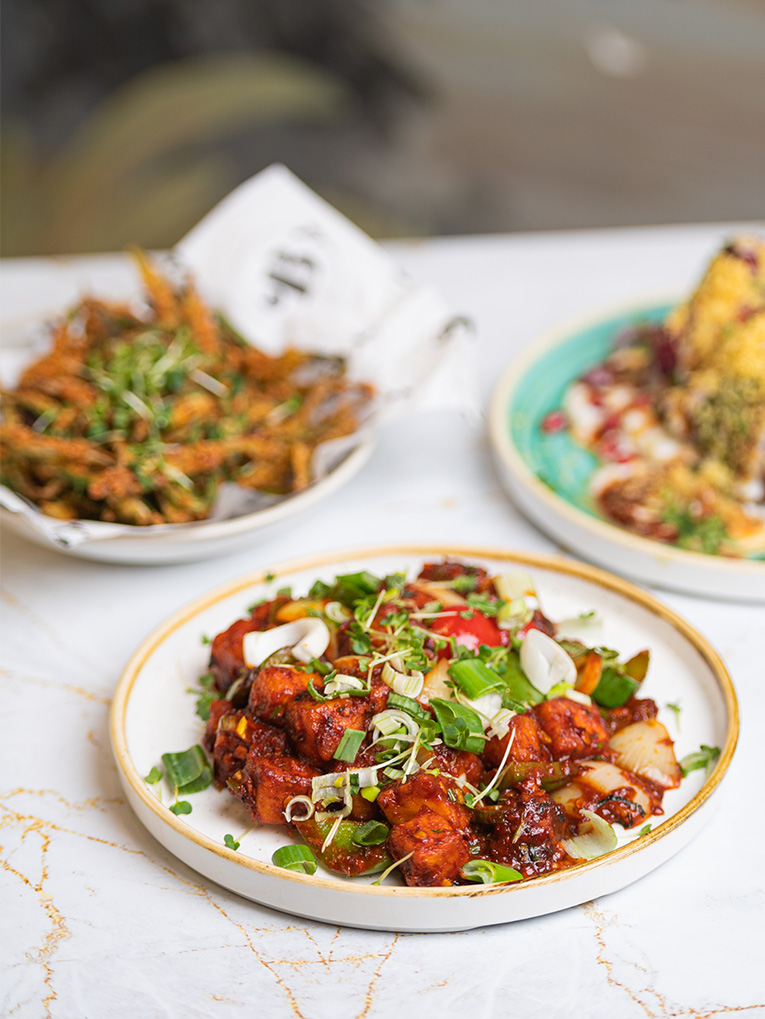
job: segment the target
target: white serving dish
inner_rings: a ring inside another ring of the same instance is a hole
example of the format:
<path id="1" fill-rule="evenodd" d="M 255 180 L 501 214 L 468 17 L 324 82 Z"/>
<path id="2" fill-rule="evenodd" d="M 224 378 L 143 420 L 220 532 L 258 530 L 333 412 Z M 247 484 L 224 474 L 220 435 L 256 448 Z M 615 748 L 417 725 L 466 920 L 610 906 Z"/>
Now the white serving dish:
<path id="1" fill-rule="evenodd" d="M 126 797 L 146 829 L 173 854 L 201 874 L 248 899 L 301 916 L 354 927 L 401 931 L 453 931 L 544 915 L 615 891 L 646 875 L 683 847 L 708 819 L 735 748 L 738 731 L 738 708 L 731 681 L 718 655 L 691 626 L 644 591 L 619 578 L 569 560 L 483 548 L 401 547 L 333 553 L 271 567 L 272 580 L 263 571 L 232 581 L 174 613 L 141 644 L 128 663 L 116 689 L 110 719 L 112 745 Z M 261 825 L 239 840 L 252 819 L 239 801 L 211 787 L 193 797 L 193 814 L 176 818 L 142 779 L 166 751 L 183 749 L 199 741 L 203 732 L 187 688 L 207 668 L 207 651 L 200 638 L 220 631 L 245 614 L 247 604 L 288 583 L 296 593 L 307 590 L 316 578 L 331 579 L 334 573 L 365 568 L 379 574 L 405 569 L 413 571 L 426 561 L 448 554 L 498 571 L 521 563 L 533 572 L 545 610 L 554 618 L 564 618 L 593 609 L 603 618 L 602 629 L 592 638 L 630 653 L 649 646 L 653 658 L 644 692 L 662 704 L 679 701 L 683 704 L 682 730 L 678 733 L 670 711 L 659 712 L 675 740 L 678 757 L 704 744 L 721 746 L 721 756 L 708 779 L 696 771 L 665 797 L 665 811 L 648 834 L 624 844 L 606 856 L 577 867 L 513 885 L 442 888 L 408 888 L 393 881 L 377 888 L 366 879 L 348 879 L 321 871 L 310 877 L 284 871 L 269 863 L 274 849 L 290 840 L 285 830 Z M 228 850 L 222 843 L 226 832 L 242 842 L 239 851 Z"/>

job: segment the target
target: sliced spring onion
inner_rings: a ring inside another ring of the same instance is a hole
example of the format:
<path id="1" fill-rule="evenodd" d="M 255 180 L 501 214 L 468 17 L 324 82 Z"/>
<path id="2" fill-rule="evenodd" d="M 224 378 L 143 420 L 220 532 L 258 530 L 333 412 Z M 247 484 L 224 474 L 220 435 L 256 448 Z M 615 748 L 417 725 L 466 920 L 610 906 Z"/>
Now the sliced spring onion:
<path id="1" fill-rule="evenodd" d="M 526 570 L 512 570 L 506 574 L 498 576 L 494 579 L 494 586 L 500 598 L 507 602 L 511 602 L 517 599 L 529 600 L 534 599 L 535 604 L 529 606 L 537 609 L 538 603 L 536 591 L 532 577 Z"/>
<path id="2" fill-rule="evenodd" d="M 448 669 L 449 676 L 469 699 L 473 700 L 495 691 L 503 686 L 502 678 L 477 657 L 453 662 Z"/>
<path id="3" fill-rule="evenodd" d="M 278 867 L 294 872 L 312 875 L 316 872 L 318 864 L 314 855 L 308 847 L 303 845 L 288 845 L 279 848 L 272 854 L 272 863 Z"/>
<path id="4" fill-rule="evenodd" d="M 533 614 L 531 610 L 526 608 L 526 603 L 524 599 L 518 599 L 504 603 L 497 613 L 497 624 L 500 629 L 510 630 L 517 626 L 523 625 L 531 619 Z"/>
<path id="5" fill-rule="evenodd" d="M 360 794 L 362 797 L 370 802 L 374 802 L 381 791 L 380 786 L 375 784 L 361 789 Z"/>
<path id="6" fill-rule="evenodd" d="M 371 686 L 358 677 L 342 674 L 335 674 L 326 683 L 324 687 L 324 694 L 328 697 L 334 697 L 346 695 L 351 696 L 367 696 L 371 691 Z"/>
<path id="7" fill-rule="evenodd" d="M 161 759 L 165 769 L 165 774 L 175 797 L 180 793 L 186 795 L 201 791 L 209 786 L 212 781 L 212 772 L 201 746 L 195 745 L 184 751 L 163 754 Z"/>
<path id="8" fill-rule="evenodd" d="M 581 813 L 586 819 L 585 823 L 581 826 L 577 835 L 570 839 L 562 840 L 561 844 L 567 854 L 572 858 L 589 860 L 599 857 L 616 848 L 618 840 L 616 833 L 611 824 L 593 812 L 582 808 Z"/>
<path id="9" fill-rule="evenodd" d="M 441 730 L 444 743 L 450 748 L 478 753 L 482 753 L 486 741 L 480 716 L 470 708 L 460 703 L 448 701 L 440 698 L 431 698 L 429 703 L 435 712 Z"/>
<path id="10" fill-rule="evenodd" d="M 385 710 L 374 715 L 372 719 L 372 737 L 375 741 L 381 736 L 388 736 L 399 735 L 401 729 L 405 730 L 401 734 L 412 738 L 416 737 L 420 727 L 417 722 L 408 712 L 394 708 L 386 708 Z"/>
<path id="11" fill-rule="evenodd" d="M 289 800 L 283 812 L 287 822 L 300 821 L 308 820 L 313 815 L 315 807 L 313 802 L 310 797 L 303 795 L 298 795 Z M 297 807 L 303 808 L 299 815 L 295 813 Z"/>
<path id="12" fill-rule="evenodd" d="M 360 826 L 354 833 L 352 837 L 352 841 L 359 846 L 374 846 L 382 844 L 387 838 L 390 830 L 388 826 L 383 823 L 376 820 L 371 820 Z"/>
<path id="13" fill-rule="evenodd" d="M 488 738 L 495 738 L 503 739 L 509 730 L 510 723 L 512 719 L 517 713 L 513 710 L 502 708 L 491 717 L 486 733 Z"/>
<path id="14" fill-rule="evenodd" d="M 350 611 L 340 602 L 335 600 L 326 603 L 324 610 L 325 615 L 333 622 L 340 624 L 348 620 L 351 616 Z"/>
<path id="15" fill-rule="evenodd" d="M 378 768 L 373 766 L 355 770 L 348 773 L 351 781 L 355 781 L 360 789 L 368 788 L 376 785 Z"/>
<path id="16" fill-rule="evenodd" d="M 392 691 L 387 697 L 386 706 L 390 708 L 398 708 L 407 713 L 420 722 L 430 722 L 433 720 L 432 715 L 415 700 L 407 696 L 401 695 Z"/>
<path id="17" fill-rule="evenodd" d="M 395 693 L 409 697 L 417 697 L 422 690 L 424 679 L 424 674 L 416 669 L 409 674 L 404 673 L 393 667 L 392 662 L 385 662 L 381 674 L 383 680 Z"/>
<path id="18" fill-rule="evenodd" d="M 366 734 L 364 731 L 351 728 L 346 728 L 333 755 L 335 759 L 350 763 L 355 760 Z"/>
<path id="19" fill-rule="evenodd" d="M 682 758 L 679 764 L 683 778 L 687 776 L 690 772 L 703 768 L 705 769 L 708 776 L 720 755 L 720 747 L 713 747 L 702 744 L 700 750 L 689 754 Z"/>
<path id="20" fill-rule="evenodd" d="M 312 698 L 313 699 L 319 702 L 323 702 L 330 699 L 316 689 L 313 676 L 309 680 L 307 687 L 307 691 Z"/>
<path id="21" fill-rule="evenodd" d="M 501 883 L 522 880 L 524 876 L 513 868 L 501 865 L 488 860 L 474 859 L 467 862 L 460 872 L 462 877 L 467 880 L 488 884 Z"/>
<path id="22" fill-rule="evenodd" d="M 312 801 L 316 803 L 320 802 L 325 803 L 344 800 L 346 791 L 350 788 L 350 778 L 348 772 L 322 774 L 312 778 Z"/>

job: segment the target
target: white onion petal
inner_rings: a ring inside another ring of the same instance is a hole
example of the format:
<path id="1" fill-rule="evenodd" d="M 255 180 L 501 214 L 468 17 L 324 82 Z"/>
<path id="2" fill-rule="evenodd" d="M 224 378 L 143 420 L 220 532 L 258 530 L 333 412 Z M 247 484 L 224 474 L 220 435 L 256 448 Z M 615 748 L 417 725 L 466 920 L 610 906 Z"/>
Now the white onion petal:
<path id="1" fill-rule="evenodd" d="M 570 655 L 551 638 L 537 629 L 529 629 L 525 635 L 520 650 L 520 660 L 522 668 L 528 679 L 541 693 L 546 694 L 558 683 L 567 683 L 573 686 L 576 681 L 576 667 Z"/>
<path id="2" fill-rule="evenodd" d="M 251 631 L 244 635 L 242 646 L 245 664 L 251 668 L 260 666 L 273 653 L 284 648 L 291 648 L 293 656 L 299 661 L 306 663 L 312 658 L 319 658 L 328 647 L 330 639 L 329 630 L 323 620 L 313 617 L 305 617 L 265 631 Z"/>

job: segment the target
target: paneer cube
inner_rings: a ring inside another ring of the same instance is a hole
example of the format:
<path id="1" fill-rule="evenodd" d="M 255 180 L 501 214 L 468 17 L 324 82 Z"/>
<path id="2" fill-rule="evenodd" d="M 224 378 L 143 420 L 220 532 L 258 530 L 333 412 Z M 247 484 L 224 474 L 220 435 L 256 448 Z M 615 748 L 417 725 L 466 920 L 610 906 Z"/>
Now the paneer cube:
<path id="1" fill-rule="evenodd" d="M 514 715 L 510 722 L 507 734 L 503 738 L 494 737 L 487 741 L 484 752 L 486 760 L 495 767 L 499 767 L 504 757 L 508 744 L 512 740 L 507 760 L 519 762 L 548 762 L 551 758 L 549 747 L 550 739 L 532 712 Z"/>
<path id="2" fill-rule="evenodd" d="M 566 855 L 559 842 L 570 834 L 565 813 L 552 797 L 541 789 L 526 785 L 503 794 L 500 804 L 499 820 L 488 838 L 490 859 L 511 867 L 528 876 L 550 872 Z"/>
<path id="3" fill-rule="evenodd" d="M 309 683 L 313 679 L 315 688 L 320 690 L 323 684 L 322 677 L 317 674 L 306 672 L 288 665 L 274 665 L 261 668 L 253 680 L 250 690 L 248 706 L 252 714 L 264 721 L 280 726 L 284 724 L 284 715 L 288 705 L 299 695 L 307 691 Z"/>
<path id="4" fill-rule="evenodd" d="M 560 697 L 543 702 L 532 709 L 544 731 L 550 739 L 549 747 L 554 760 L 587 758 L 596 756 L 606 747 L 608 740 L 608 733 L 602 717 L 597 709 L 566 698 Z"/>
<path id="5" fill-rule="evenodd" d="M 403 823 L 394 825 L 388 840 L 388 846 L 393 858 L 398 860 L 410 856 L 401 865 L 401 871 L 408 885 L 415 886 L 448 886 L 455 882 L 461 869 L 471 858 L 469 843 L 464 834 L 454 829 L 443 816 L 424 806 L 416 815 Z"/>
<path id="6" fill-rule="evenodd" d="M 442 817 L 454 830 L 465 830 L 469 827 L 471 814 L 470 810 L 461 802 L 458 787 L 448 776 L 438 776 L 421 771 L 405 781 L 399 780 L 381 791 L 376 802 L 387 818 L 395 826 L 407 821 L 416 816 L 425 807 Z"/>
<path id="7" fill-rule="evenodd" d="M 226 713 L 218 722 L 213 752 L 214 773 L 216 782 L 220 788 L 238 772 L 244 768 L 249 754 L 253 749 L 258 756 L 276 756 L 288 753 L 287 739 L 284 733 L 255 719 L 250 718 L 243 711 Z"/>
<path id="8" fill-rule="evenodd" d="M 289 800 L 294 796 L 311 794 L 312 778 L 321 773 L 317 770 L 291 756 L 263 757 L 253 753 L 249 755 L 240 780 L 229 783 L 229 787 L 242 801 L 250 811 L 254 820 L 266 824 L 285 824 L 284 810 Z"/>
<path id="9" fill-rule="evenodd" d="M 318 702 L 309 697 L 303 697 L 290 701 L 284 715 L 284 721 L 291 739 L 301 756 L 312 762 L 319 764 L 331 761 L 345 731 L 349 728 L 365 731 L 372 714 L 372 707 L 367 697 L 334 698 L 323 702 Z"/>

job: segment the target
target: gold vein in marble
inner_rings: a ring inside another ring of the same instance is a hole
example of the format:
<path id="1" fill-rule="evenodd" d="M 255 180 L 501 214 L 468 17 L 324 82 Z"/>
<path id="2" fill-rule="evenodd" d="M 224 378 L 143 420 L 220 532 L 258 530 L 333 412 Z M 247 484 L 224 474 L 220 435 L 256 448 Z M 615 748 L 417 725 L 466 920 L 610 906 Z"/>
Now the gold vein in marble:
<path id="1" fill-rule="evenodd" d="M 692 1017 L 692 1019 L 712 1019 L 717 1016 L 745 1013 L 763 1009 L 763 1004 L 756 1004 L 740 1006 L 721 1006 L 706 1010 L 690 1007 L 670 1006 L 665 995 L 650 987 L 645 987 L 634 991 L 615 977 L 613 973 L 614 963 L 607 958 L 605 935 L 606 928 L 614 926 L 616 919 L 613 915 L 607 916 L 605 912 L 598 910 L 594 901 L 581 906 L 586 916 L 597 925 L 594 934 L 598 949 L 596 961 L 606 969 L 608 984 L 624 992 L 634 1004 L 641 1008 L 648 1019 L 663 1019 L 667 1016 L 678 1017 Z M 652 1006 L 642 995 L 652 995 L 656 1000 L 656 1005 Z M 644 967 L 636 967 L 644 972 Z"/>

